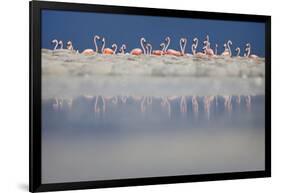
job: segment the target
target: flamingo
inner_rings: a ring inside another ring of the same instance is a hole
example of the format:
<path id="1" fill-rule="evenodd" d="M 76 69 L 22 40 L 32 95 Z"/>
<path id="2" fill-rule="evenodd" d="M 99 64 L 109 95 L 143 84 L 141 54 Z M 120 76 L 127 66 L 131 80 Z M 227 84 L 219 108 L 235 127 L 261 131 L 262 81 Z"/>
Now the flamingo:
<path id="1" fill-rule="evenodd" d="M 67 44 L 67 49 L 70 50 L 74 50 L 73 45 L 71 41 L 68 41 Z"/>
<path id="2" fill-rule="evenodd" d="M 230 46 L 232 45 L 232 41 L 230 40 L 228 40 L 226 44 L 224 44 L 225 51 L 224 49 L 224 52 L 220 55 L 224 56 L 228 56 L 231 57 L 232 55 L 231 49 Z"/>
<path id="3" fill-rule="evenodd" d="M 58 46 L 58 44 L 59 44 L 57 39 L 53 39 L 55 40 L 52 40 L 52 44 L 56 44 L 55 45 L 53 49 L 54 50 L 56 50 Z"/>
<path id="4" fill-rule="evenodd" d="M 95 55 L 93 54 L 98 53 L 97 39 L 98 40 L 100 40 L 100 36 L 96 35 L 94 37 L 94 41 L 95 51 L 92 49 L 85 49 L 82 53 L 82 54 L 87 55 Z"/>
<path id="5" fill-rule="evenodd" d="M 240 57 L 240 48 L 238 46 L 235 50 L 237 53 L 236 57 Z"/>
<path id="6" fill-rule="evenodd" d="M 142 49 L 138 48 L 136 48 L 132 50 L 131 49 L 131 53 L 130 51 L 131 55 L 139 55 L 143 54 L 141 53 L 146 54 L 146 50 L 144 44 L 146 44 L 146 41 L 144 37 L 143 36 L 140 40 L 140 42 Z"/>
<path id="7" fill-rule="evenodd" d="M 63 41 L 61 39 L 58 43 L 59 46 L 60 44 L 60 49 L 63 49 Z"/>
<path id="8" fill-rule="evenodd" d="M 165 43 L 161 43 L 160 45 L 160 49 L 162 50 L 153 50 L 152 53 L 153 55 L 162 56 L 164 53 L 165 47 Z"/>
<path id="9" fill-rule="evenodd" d="M 177 56 L 181 56 L 182 55 L 181 52 L 173 49 L 168 49 L 169 44 L 170 46 L 170 41 L 171 41 L 170 37 L 166 37 L 165 39 L 165 43 L 166 41 L 167 43 L 165 50 L 165 54 L 170 55 Z M 180 43 L 181 45 L 181 42 Z"/>
<path id="10" fill-rule="evenodd" d="M 104 48 L 105 44 L 105 39 L 103 36 L 102 40 L 102 44 L 103 43 L 101 52 L 104 54 L 109 55 L 116 54 L 117 49 L 117 45 L 115 44 L 116 43 L 112 44 L 112 48 L 114 49 L 108 48 Z"/>
<path id="11" fill-rule="evenodd" d="M 192 50 L 193 56 L 199 57 L 203 58 L 201 57 L 206 57 L 206 54 L 201 52 L 196 52 L 196 51 L 198 44 L 198 38 L 194 38 L 193 41 L 192 48 L 191 46 Z M 205 45 L 203 49 L 206 50 L 204 48 L 206 48 L 206 46 Z"/>
<path id="12" fill-rule="evenodd" d="M 119 50 L 119 51 L 121 54 L 125 54 L 126 46 L 125 44 L 122 44 Z"/>
<path id="13" fill-rule="evenodd" d="M 214 56 L 215 55 L 213 49 L 210 48 L 209 34 L 208 36 L 207 34 L 206 39 L 204 42 L 204 44 L 206 48 L 205 53 L 206 51 L 206 55 L 210 56 Z"/>
<path id="14" fill-rule="evenodd" d="M 251 53 L 251 47 L 250 43 L 247 43 L 246 46 L 245 50 L 246 54 L 245 52 L 244 56 L 254 59 L 258 58 L 258 56 L 253 54 L 249 54 Z"/>

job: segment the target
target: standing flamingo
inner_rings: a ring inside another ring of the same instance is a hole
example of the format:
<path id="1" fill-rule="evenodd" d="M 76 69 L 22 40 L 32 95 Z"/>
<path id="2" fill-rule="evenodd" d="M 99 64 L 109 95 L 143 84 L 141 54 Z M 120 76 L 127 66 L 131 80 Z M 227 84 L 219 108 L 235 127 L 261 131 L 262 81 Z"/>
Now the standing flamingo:
<path id="1" fill-rule="evenodd" d="M 52 44 L 56 44 L 55 45 L 53 49 L 54 50 L 56 50 L 58 46 L 58 41 L 59 40 L 55 39 L 53 41 L 52 39 Z"/>
<path id="2" fill-rule="evenodd" d="M 143 54 L 141 53 L 146 54 L 146 50 L 144 44 L 146 44 L 146 41 L 144 37 L 143 36 L 140 40 L 141 48 L 143 49 L 137 48 L 136 48 L 132 50 L 131 49 L 131 53 L 130 51 L 131 55 L 139 55 Z"/>
<path id="3" fill-rule="evenodd" d="M 192 48 L 191 46 L 192 50 L 193 56 L 200 57 L 206 57 L 206 54 L 201 52 L 196 52 L 196 51 L 198 44 L 198 38 L 194 38 L 193 41 Z M 204 46 L 204 51 L 206 47 L 207 46 Z"/>
<path id="4" fill-rule="evenodd" d="M 205 53 L 206 51 L 206 55 L 210 56 L 214 56 L 215 55 L 213 49 L 211 49 L 210 44 L 211 46 L 209 39 L 209 35 L 207 35 L 206 37 L 206 41 L 205 39 L 204 44 L 206 48 Z"/>
<path id="5" fill-rule="evenodd" d="M 220 55 L 225 56 L 231 57 L 232 56 L 231 47 L 230 46 L 232 45 L 232 41 L 231 40 L 227 40 L 229 41 L 225 44 L 224 45 L 225 50 L 224 51 L 224 52 Z"/>
<path id="6" fill-rule="evenodd" d="M 244 56 L 254 59 L 258 58 L 258 56 L 253 54 L 251 54 L 251 47 L 250 43 L 247 43 L 246 46 L 245 50 L 246 54 L 245 52 Z"/>
<path id="7" fill-rule="evenodd" d="M 166 37 L 165 40 L 165 42 L 167 42 L 165 50 L 165 54 L 170 55 L 177 56 L 181 56 L 182 55 L 181 52 L 173 49 L 168 49 L 169 44 L 170 46 L 170 41 L 171 41 L 170 37 Z M 181 41 L 180 44 L 181 46 Z"/>
<path id="8" fill-rule="evenodd" d="M 98 53 L 97 39 L 98 40 L 100 40 L 100 36 L 96 35 L 94 37 L 94 41 L 95 51 L 92 49 L 85 49 L 82 53 L 82 54 L 87 55 L 95 55 L 93 54 Z"/>

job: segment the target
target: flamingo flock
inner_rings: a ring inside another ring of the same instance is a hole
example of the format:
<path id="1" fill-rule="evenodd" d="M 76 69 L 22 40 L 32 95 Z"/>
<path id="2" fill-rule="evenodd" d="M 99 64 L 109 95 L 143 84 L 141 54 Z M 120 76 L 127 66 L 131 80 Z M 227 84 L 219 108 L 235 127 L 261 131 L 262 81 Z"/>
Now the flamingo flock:
<path id="1" fill-rule="evenodd" d="M 223 46 L 224 50 L 222 53 L 218 54 L 218 44 L 215 44 L 215 50 L 212 49 L 210 39 L 208 34 L 203 42 L 202 51 L 197 51 L 199 44 L 199 39 L 196 37 L 193 39 L 191 47 L 191 53 L 188 53 L 185 51 L 187 47 L 187 38 L 180 38 L 179 42 L 180 50 L 169 48 L 171 41 L 171 39 L 168 35 L 160 45 L 160 49 L 155 49 L 154 51 L 152 44 L 147 41 L 144 37 L 141 37 L 139 43 L 140 43 L 140 47 L 132 49 L 130 52 L 126 52 L 127 47 L 126 44 L 122 44 L 119 49 L 116 43 L 112 44 L 110 47 L 106 47 L 106 41 L 105 37 L 102 37 L 96 34 L 93 38 L 93 45 L 94 49 L 92 48 L 88 48 L 80 52 L 74 49 L 73 43 L 70 41 L 67 42 L 66 47 L 67 50 L 75 51 L 78 53 L 85 55 L 93 55 L 98 54 L 111 55 L 120 54 L 133 55 L 137 56 L 144 55 L 164 56 L 167 55 L 180 57 L 184 56 L 191 57 L 208 58 L 212 58 L 220 56 L 225 57 L 233 57 L 232 46 L 233 45 L 231 40 L 226 41 Z M 240 56 L 241 49 L 238 47 L 235 49 L 236 53 L 235 57 L 244 57 L 253 59 L 260 58 L 256 55 L 251 53 L 251 43 L 246 43 L 243 56 Z M 63 41 L 54 39 L 52 43 L 54 46 L 53 50 L 63 49 Z"/>

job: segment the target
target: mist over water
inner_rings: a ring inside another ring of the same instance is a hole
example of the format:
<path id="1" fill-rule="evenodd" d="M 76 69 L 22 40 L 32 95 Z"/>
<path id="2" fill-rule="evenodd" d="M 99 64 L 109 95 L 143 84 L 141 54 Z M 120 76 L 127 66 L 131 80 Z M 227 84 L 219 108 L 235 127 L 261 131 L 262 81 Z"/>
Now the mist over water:
<path id="1" fill-rule="evenodd" d="M 124 55 L 110 56 L 97 55 L 88 57 L 63 50 L 55 52 L 42 49 L 42 183 L 49 183 L 147 177 L 214 173 L 264 170 L 264 112 L 264 58 L 253 60 L 242 58 L 229 58 L 203 59 L 183 57 L 136 57 Z"/>

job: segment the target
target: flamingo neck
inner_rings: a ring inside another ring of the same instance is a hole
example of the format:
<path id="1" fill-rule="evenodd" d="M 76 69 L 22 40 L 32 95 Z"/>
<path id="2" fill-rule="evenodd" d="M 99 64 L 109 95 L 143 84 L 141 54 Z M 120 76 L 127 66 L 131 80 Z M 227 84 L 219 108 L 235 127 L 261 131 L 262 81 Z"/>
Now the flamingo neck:
<path id="1" fill-rule="evenodd" d="M 114 44 L 113 43 L 112 48 L 114 48 L 114 49 L 113 53 L 116 54 L 117 46 L 118 45 Z"/>
<path id="2" fill-rule="evenodd" d="M 247 53 L 247 57 L 251 56 L 250 55 L 251 50 L 251 46 L 249 45 L 247 50 L 248 52 Z"/>
<path id="3" fill-rule="evenodd" d="M 231 48 L 230 47 L 230 43 L 232 42 L 228 41 L 227 44 L 227 45 L 229 52 L 230 58 L 232 55 Z"/>
<path id="4" fill-rule="evenodd" d="M 240 48 L 237 48 L 237 57 L 240 56 Z"/>
<path id="5" fill-rule="evenodd" d="M 143 50 L 143 53 L 146 54 L 146 50 L 144 46 L 144 43 L 145 39 L 143 38 L 141 38 L 140 43 Z"/>
<path id="6" fill-rule="evenodd" d="M 60 49 L 63 49 L 63 42 L 61 41 L 59 42 L 60 46 Z"/>
<path id="7" fill-rule="evenodd" d="M 56 40 L 54 40 L 55 45 L 54 50 L 56 50 L 58 46 L 58 41 Z"/>
<path id="8" fill-rule="evenodd" d="M 195 49 L 197 49 L 198 43 L 198 38 L 196 38 L 194 39 L 195 43 Z"/>
<path id="9" fill-rule="evenodd" d="M 102 42 L 101 53 L 103 53 L 105 46 L 105 37 Z"/>
<path id="10" fill-rule="evenodd" d="M 192 49 L 192 54 L 195 55 L 196 53 L 196 46 L 193 42 L 191 49 Z"/>
<path id="11" fill-rule="evenodd" d="M 98 48 L 96 40 L 98 39 L 98 36 L 95 36 L 94 39 L 94 44 L 96 53 L 98 53 Z"/>
<path id="12" fill-rule="evenodd" d="M 167 38 L 167 44 L 165 48 L 165 52 L 166 52 L 170 44 L 170 38 Z"/>
<path id="13" fill-rule="evenodd" d="M 187 40 L 186 39 L 182 39 L 183 41 L 183 46 L 180 39 L 180 46 L 182 55 L 184 55 L 187 42 Z"/>

